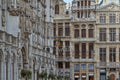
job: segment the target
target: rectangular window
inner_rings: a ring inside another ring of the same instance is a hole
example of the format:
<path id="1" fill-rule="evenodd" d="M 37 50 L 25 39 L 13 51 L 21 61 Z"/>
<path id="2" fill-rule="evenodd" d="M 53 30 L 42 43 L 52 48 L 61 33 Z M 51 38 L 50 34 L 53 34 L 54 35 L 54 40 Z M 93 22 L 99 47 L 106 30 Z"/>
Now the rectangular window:
<path id="1" fill-rule="evenodd" d="M 89 70 L 94 70 L 94 64 L 89 64 L 88 66 Z"/>
<path id="2" fill-rule="evenodd" d="M 65 23 L 65 36 L 70 36 L 70 24 L 69 23 Z"/>
<path id="3" fill-rule="evenodd" d="M 99 35 L 100 42 L 101 41 L 106 41 L 106 28 L 100 28 Z"/>
<path id="4" fill-rule="evenodd" d="M 106 62 L 106 48 L 101 48 L 99 49 L 100 61 L 102 62 Z"/>
<path id="5" fill-rule="evenodd" d="M 89 58 L 93 58 L 94 56 L 93 47 L 93 43 L 89 43 Z"/>
<path id="6" fill-rule="evenodd" d="M 77 1 L 77 5 L 79 8 L 80 4 L 80 3 L 81 2 Z"/>
<path id="7" fill-rule="evenodd" d="M 74 46 L 75 50 L 74 48 L 75 52 L 75 58 L 79 58 L 79 44 L 76 43 Z"/>
<path id="8" fill-rule="evenodd" d="M 83 1 L 81 1 L 81 7 L 83 7 Z"/>
<path id="9" fill-rule="evenodd" d="M 81 11 L 81 18 L 83 18 L 83 11 Z"/>
<path id="10" fill-rule="evenodd" d="M 119 16 L 119 24 L 120 22 L 120 14 Z"/>
<path id="11" fill-rule="evenodd" d="M 54 22 L 54 38 L 56 35 L 56 24 Z"/>
<path id="12" fill-rule="evenodd" d="M 109 57 L 110 62 L 115 62 L 116 60 L 116 48 L 110 48 L 109 51 L 110 52 Z"/>
<path id="13" fill-rule="evenodd" d="M 82 29 L 81 33 L 81 37 L 84 38 L 86 38 L 86 29 Z"/>
<path id="14" fill-rule="evenodd" d="M 66 69 L 70 68 L 70 62 L 65 62 L 65 68 L 68 68 Z"/>
<path id="15" fill-rule="evenodd" d="M 86 43 L 82 43 L 82 58 L 86 58 Z"/>
<path id="16" fill-rule="evenodd" d="M 116 29 L 115 28 L 111 28 L 110 27 L 109 32 L 110 41 L 115 41 L 116 39 Z"/>
<path id="17" fill-rule="evenodd" d="M 79 29 L 75 29 L 74 32 L 74 38 L 79 38 Z"/>
<path id="18" fill-rule="evenodd" d="M 86 65 L 87 64 L 81 64 L 81 69 L 84 70 L 87 68 Z"/>
<path id="19" fill-rule="evenodd" d="M 116 15 L 114 14 L 110 14 L 109 17 L 109 23 L 116 23 Z"/>
<path id="20" fill-rule="evenodd" d="M 120 40 L 120 27 L 119 29 L 119 42 Z"/>
<path id="21" fill-rule="evenodd" d="M 87 1 L 85 1 L 85 6 L 87 6 Z"/>
<path id="22" fill-rule="evenodd" d="M 65 41 L 65 55 L 66 57 L 70 57 L 70 41 Z"/>
<path id="23" fill-rule="evenodd" d="M 80 12 L 77 12 L 77 18 L 80 18 Z"/>
<path id="24" fill-rule="evenodd" d="M 74 64 L 74 69 L 75 71 L 79 71 L 80 69 L 80 65 L 78 64 Z"/>
<path id="25" fill-rule="evenodd" d="M 59 70 L 61 68 L 63 68 L 63 62 L 58 62 L 58 66 Z"/>
<path id="26" fill-rule="evenodd" d="M 94 34 L 93 29 L 89 29 L 88 32 L 88 36 L 89 38 L 93 38 L 94 36 Z"/>
<path id="27" fill-rule="evenodd" d="M 59 23 L 58 26 L 58 36 L 63 36 L 63 23 Z"/>
<path id="28" fill-rule="evenodd" d="M 119 49 L 119 62 L 120 60 L 120 47 Z"/>
<path id="29" fill-rule="evenodd" d="M 88 6 L 92 5 L 91 4 L 91 1 L 88 1 Z"/>
<path id="30" fill-rule="evenodd" d="M 106 23 L 106 14 L 100 14 L 100 18 L 99 16 L 100 20 L 100 23 Z"/>
<path id="31" fill-rule="evenodd" d="M 54 56 L 56 53 L 56 41 L 54 41 L 53 46 L 54 44 L 53 51 Z"/>

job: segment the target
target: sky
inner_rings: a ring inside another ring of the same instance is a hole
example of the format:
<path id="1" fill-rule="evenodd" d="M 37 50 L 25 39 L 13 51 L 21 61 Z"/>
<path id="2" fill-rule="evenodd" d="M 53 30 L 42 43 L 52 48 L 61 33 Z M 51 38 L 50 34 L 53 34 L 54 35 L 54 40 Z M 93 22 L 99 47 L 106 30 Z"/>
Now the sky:
<path id="1" fill-rule="evenodd" d="M 72 0 L 63 0 L 67 3 L 72 2 Z"/>

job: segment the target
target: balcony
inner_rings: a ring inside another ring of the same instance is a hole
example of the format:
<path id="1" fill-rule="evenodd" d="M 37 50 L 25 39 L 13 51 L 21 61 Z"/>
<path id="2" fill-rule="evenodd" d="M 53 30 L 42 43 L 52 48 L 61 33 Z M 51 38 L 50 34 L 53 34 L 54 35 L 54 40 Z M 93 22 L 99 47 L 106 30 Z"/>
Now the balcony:
<path id="1" fill-rule="evenodd" d="M 74 38 L 70 40 L 73 42 L 89 42 L 92 41 L 93 42 L 97 39 L 93 38 Z"/>
<path id="2" fill-rule="evenodd" d="M 93 17 L 83 18 L 76 18 L 71 21 L 75 22 L 83 22 L 92 21 L 96 21 L 96 19 L 93 15 Z"/>
<path id="3" fill-rule="evenodd" d="M 70 8 L 74 11 L 75 10 L 86 10 L 93 9 L 94 11 L 95 7 L 96 6 L 73 6 Z"/>
<path id="4" fill-rule="evenodd" d="M 119 68 L 120 67 L 120 63 L 118 62 L 98 62 L 97 65 L 97 67 L 99 67 L 102 68 L 100 67 L 105 68 Z"/>

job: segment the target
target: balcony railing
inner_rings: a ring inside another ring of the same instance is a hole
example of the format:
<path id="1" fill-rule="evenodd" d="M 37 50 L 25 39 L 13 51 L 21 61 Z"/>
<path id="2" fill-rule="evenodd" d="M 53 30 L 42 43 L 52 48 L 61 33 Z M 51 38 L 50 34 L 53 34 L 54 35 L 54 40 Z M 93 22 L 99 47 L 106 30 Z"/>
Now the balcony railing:
<path id="1" fill-rule="evenodd" d="M 90 17 L 86 18 L 76 18 L 71 21 L 75 22 L 86 21 L 96 21 L 96 18 L 94 17 Z"/>
<path id="2" fill-rule="evenodd" d="M 98 64 L 97 62 L 97 67 L 101 67 L 112 68 L 119 68 L 120 67 L 120 63 L 118 62 L 99 62 Z"/>
<path id="3" fill-rule="evenodd" d="M 80 10 L 91 9 L 95 9 L 95 6 L 72 6 L 72 8 L 70 9 L 75 10 Z"/>

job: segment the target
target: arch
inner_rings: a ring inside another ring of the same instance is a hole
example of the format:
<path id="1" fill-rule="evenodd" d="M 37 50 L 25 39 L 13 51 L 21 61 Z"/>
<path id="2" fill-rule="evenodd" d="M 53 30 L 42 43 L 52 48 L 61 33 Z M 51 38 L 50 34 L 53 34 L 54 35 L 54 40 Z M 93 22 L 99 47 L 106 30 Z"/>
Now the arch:
<path id="1" fill-rule="evenodd" d="M 86 26 L 87 25 L 83 24 L 82 23 L 81 28 L 86 28 Z"/>
<path id="2" fill-rule="evenodd" d="M 90 28 L 94 28 L 94 25 L 93 24 L 89 24 L 88 27 Z"/>
<path id="3" fill-rule="evenodd" d="M 59 14 L 59 5 L 55 5 L 55 14 Z"/>

